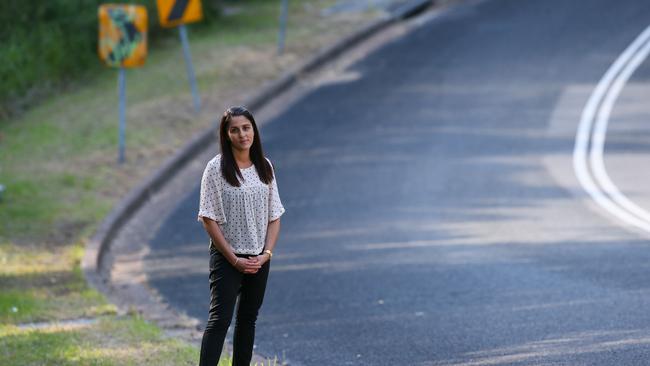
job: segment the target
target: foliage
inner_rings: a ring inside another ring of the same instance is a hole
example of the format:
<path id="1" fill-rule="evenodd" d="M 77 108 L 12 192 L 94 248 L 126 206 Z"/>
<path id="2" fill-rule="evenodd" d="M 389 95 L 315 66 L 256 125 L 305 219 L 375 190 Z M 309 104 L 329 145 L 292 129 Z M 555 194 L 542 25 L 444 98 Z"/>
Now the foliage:
<path id="1" fill-rule="evenodd" d="M 0 4 L 0 37 L 2 44 L 0 48 L 0 78 L 4 81 L 0 85 L 0 118 L 7 117 L 10 113 L 24 108 L 41 96 L 49 94 L 55 89 L 79 77 L 88 76 L 101 67 L 97 55 L 98 22 L 97 11 L 99 5 L 108 1 L 102 0 L 2 0 Z M 155 40 L 174 34 L 159 28 L 156 0 L 120 0 L 111 3 L 127 3 L 144 5 L 148 8 L 150 46 L 155 46 Z M 204 21 L 200 24 L 208 24 L 216 21 L 219 13 L 217 2 L 203 0 Z"/>

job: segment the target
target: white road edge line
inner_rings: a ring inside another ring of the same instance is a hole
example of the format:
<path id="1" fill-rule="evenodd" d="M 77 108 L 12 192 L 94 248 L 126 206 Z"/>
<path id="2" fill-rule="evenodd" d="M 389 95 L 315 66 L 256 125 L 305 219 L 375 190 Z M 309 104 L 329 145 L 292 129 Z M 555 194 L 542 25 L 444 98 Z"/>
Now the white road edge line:
<path id="1" fill-rule="evenodd" d="M 647 57 L 650 52 L 650 25 L 632 42 L 610 67 L 599 82 L 584 108 L 582 114 L 576 137 L 573 156 L 573 163 L 575 174 L 583 188 L 597 204 L 624 222 L 650 234 L 650 213 L 629 200 L 610 179 L 606 171 L 603 156 L 607 125 L 613 106 L 621 91 L 632 74 Z M 587 155 L 590 138 L 592 142 L 588 162 Z M 590 134 L 595 120 L 596 125 Z M 589 166 L 594 176 L 590 175 Z"/>

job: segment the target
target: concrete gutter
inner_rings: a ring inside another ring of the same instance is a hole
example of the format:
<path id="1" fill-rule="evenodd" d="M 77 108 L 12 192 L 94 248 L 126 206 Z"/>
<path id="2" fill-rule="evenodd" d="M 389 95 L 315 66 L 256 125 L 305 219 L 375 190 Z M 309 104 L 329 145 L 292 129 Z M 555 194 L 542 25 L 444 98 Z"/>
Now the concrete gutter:
<path id="1" fill-rule="evenodd" d="M 93 236 L 87 241 L 84 255 L 82 259 L 81 266 L 86 279 L 94 287 L 100 291 L 106 293 L 108 279 L 101 273 L 107 269 L 102 267 L 102 259 L 115 236 L 136 211 L 146 203 L 152 195 L 156 192 L 188 162 L 210 145 L 215 138 L 217 132 L 214 128 L 210 128 L 193 137 L 185 146 L 164 162 L 160 168 L 127 195 L 111 212 L 103 221 Z M 301 64 L 285 73 L 278 79 L 263 86 L 259 92 L 250 99 L 246 106 L 253 110 L 259 109 L 275 97 L 295 84 L 303 74 L 313 71 L 364 40 L 393 24 L 423 11 L 434 4 L 434 0 L 408 0 L 398 2 L 390 14 L 371 23 L 333 45 L 323 49 Z"/>

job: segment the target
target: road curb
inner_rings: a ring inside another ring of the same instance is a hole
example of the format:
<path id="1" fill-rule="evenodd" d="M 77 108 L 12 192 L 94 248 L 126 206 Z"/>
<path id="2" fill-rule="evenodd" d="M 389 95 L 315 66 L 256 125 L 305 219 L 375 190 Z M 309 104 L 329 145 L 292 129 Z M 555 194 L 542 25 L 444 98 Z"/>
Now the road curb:
<path id="1" fill-rule="evenodd" d="M 98 229 L 86 243 L 84 256 L 81 262 L 81 267 L 87 281 L 94 287 L 100 291 L 106 293 L 107 289 L 108 278 L 103 277 L 102 273 L 105 269 L 101 267 L 103 257 L 117 233 L 139 208 L 173 176 L 186 163 L 208 146 L 216 134 L 215 128 L 210 128 L 193 137 L 187 144 L 176 153 L 165 161 L 156 171 L 143 182 L 129 193 L 109 214 L 103 221 Z M 334 44 L 321 50 L 301 64 L 285 73 L 277 79 L 265 85 L 245 105 L 252 110 L 258 109 L 282 92 L 294 85 L 301 75 L 312 71 L 335 58 L 340 54 L 392 24 L 416 14 L 434 4 L 434 0 L 409 0 L 400 4 L 387 16 L 380 18 Z"/>

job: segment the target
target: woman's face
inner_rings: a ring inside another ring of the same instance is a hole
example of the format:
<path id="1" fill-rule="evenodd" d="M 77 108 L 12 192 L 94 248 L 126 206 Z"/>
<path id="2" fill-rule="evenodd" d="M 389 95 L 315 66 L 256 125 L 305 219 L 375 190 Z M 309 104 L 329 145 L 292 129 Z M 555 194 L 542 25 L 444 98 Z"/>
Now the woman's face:
<path id="1" fill-rule="evenodd" d="M 251 122 L 244 116 L 233 116 L 228 125 L 228 137 L 231 142 L 233 149 L 244 151 L 249 150 L 252 145 L 254 137 L 254 130 Z"/>

